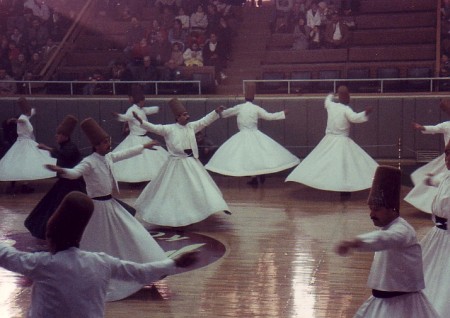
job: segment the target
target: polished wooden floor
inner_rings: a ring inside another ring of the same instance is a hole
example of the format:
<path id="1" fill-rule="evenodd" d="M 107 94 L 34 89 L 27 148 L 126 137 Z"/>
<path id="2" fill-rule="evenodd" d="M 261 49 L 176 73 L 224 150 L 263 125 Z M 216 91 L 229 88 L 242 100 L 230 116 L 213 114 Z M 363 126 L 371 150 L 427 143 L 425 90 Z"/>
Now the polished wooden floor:
<path id="1" fill-rule="evenodd" d="M 215 238 L 224 244 L 227 250 L 222 258 L 208 266 L 167 278 L 157 283 L 156 288 L 147 288 L 125 300 L 106 304 L 106 317 L 174 317 L 284 317 L 318 317 L 352 317 L 359 306 L 370 294 L 366 282 L 372 258 L 372 253 L 354 254 L 345 258 L 337 256 L 332 249 L 338 241 L 374 229 L 368 214 L 366 202 L 368 191 L 355 192 L 348 201 L 341 201 L 338 193 L 320 191 L 295 183 L 284 183 L 284 175 L 269 176 L 264 185 L 256 189 L 248 186 L 246 178 L 223 177 L 215 175 L 216 180 L 233 212 L 232 217 L 219 213 L 200 223 L 184 229 Z M 48 180 L 32 182 L 37 192 L 29 194 L 8 195 L 4 193 L 6 184 L 0 183 L 0 237 L 4 238 L 12 233 L 27 233 L 22 223 L 28 213 L 53 182 Z M 31 288 L 29 280 L 0 268 L 0 318 L 24 317 L 30 301 Z M 418 237 L 422 238 L 432 225 L 429 215 L 418 211 L 403 201 L 400 213 L 417 229 Z M 124 185 L 119 196 L 131 204 L 141 190 Z M 403 186 L 403 197 L 407 192 L 409 187 Z"/>

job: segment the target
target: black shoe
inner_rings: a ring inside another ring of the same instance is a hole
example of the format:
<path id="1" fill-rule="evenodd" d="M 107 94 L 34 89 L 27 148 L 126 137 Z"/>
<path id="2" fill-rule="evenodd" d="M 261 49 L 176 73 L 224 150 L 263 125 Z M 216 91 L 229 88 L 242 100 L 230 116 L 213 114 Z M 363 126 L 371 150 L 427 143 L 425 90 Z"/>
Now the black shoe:
<path id="1" fill-rule="evenodd" d="M 247 182 L 247 184 L 255 188 L 259 187 L 258 186 L 258 178 L 256 177 L 252 177 L 252 179 L 251 180 Z"/>
<path id="2" fill-rule="evenodd" d="M 259 181 L 260 184 L 264 184 L 264 183 L 266 179 L 265 175 L 261 175 L 258 177 Z"/>
<path id="3" fill-rule="evenodd" d="M 15 187 L 10 186 L 10 187 L 7 188 L 5 192 L 7 193 L 5 194 L 14 195 L 16 191 Z"/>
<path id="4" fill-rule="evenodd" d="M 224 210 L 224 213 L 228 215 L 232 215 L 232 212 L 228 210 Z"/>
<path id="5" fill-rule="evenodd" d="M 23 193 L 32 193 L 36 190 L 35 189 L 27 185 L 22 185 L 21 188 L 20 192 L 21 191 Z"/>

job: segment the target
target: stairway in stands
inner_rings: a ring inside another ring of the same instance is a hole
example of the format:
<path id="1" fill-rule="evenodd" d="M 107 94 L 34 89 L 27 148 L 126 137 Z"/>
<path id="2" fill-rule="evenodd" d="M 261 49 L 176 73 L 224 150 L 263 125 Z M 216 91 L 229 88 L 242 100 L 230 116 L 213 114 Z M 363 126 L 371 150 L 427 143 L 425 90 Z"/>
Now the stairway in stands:
<path id="1" fill-rule="evenodd" d="M 243 8 L 243 19 L 239 26 L 238 35 L 234 38 L 233 45 L 233 50 L 232 61 L 229 62 L 225 72 L 228 77 L 217 88 L 217 94 L 222 95 L 242 95 L 243 90 L 242 81 L 245 80 L 258 79 L 261 73 L 260 68 L 260 62 L 265 53 L 267 40 L 270 36 L 269 22 L 274 9 L 272 5 L 264 3 L 263 7 L 252 7 L 248 6 Z"/>

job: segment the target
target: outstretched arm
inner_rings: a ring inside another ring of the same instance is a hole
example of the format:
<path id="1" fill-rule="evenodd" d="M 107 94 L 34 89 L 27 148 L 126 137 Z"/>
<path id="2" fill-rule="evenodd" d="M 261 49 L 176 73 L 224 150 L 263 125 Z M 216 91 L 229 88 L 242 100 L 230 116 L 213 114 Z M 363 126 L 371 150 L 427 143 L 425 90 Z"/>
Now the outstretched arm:
<path id="1" fill-rule="evenodd" d="M 362 244 L 361 240 L 360 240 L 356 238 L 355 239 L 349 240 L 344 240 L 338 243 L 339 244 L 335 247 L 335 251 L 338 255 L 342 256 L 346 256 L 350 254 L 353 249 L 359 248 Z"/>

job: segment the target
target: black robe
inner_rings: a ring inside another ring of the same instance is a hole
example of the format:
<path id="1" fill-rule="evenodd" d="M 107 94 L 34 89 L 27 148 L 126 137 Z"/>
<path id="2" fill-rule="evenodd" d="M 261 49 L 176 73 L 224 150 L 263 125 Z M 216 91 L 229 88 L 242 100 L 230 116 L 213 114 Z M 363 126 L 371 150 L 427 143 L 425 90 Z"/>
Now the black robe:
<path id="1" fill-rule="evenodd" d="M 62 178 L 58 178 L 57 182 L 52 187 L 31 212 L 24 222 L 25 227 L 29 230 L 34 237 L 41 239 L 45 239 L 46 226 L 47 222 L 66 195 L 72 191 L 80 191 L 86 193 L 84 180 L 81 178 L 73 180 Z M 82 157 L 76 145 L 69 140 L 61 144 L 59 149 L 55 149 L 50 153 L 52 157 L 57 159 L 56 165 L 65 168 L 72 168 L 78 164 L 81 161 Z"/>

